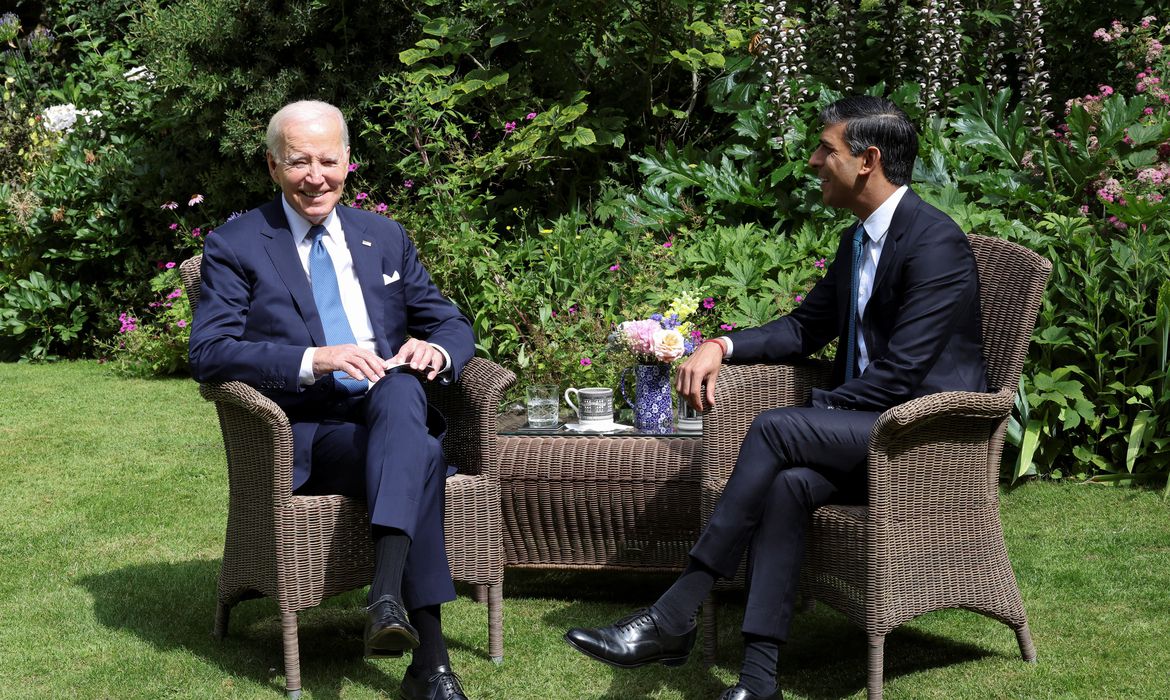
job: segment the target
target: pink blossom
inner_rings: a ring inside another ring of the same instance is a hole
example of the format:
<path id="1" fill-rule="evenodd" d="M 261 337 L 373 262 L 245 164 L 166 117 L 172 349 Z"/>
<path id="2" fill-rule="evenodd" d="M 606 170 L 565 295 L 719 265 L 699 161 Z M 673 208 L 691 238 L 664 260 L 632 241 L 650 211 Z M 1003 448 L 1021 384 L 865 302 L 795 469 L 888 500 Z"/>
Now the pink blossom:
<path id="1" fill-rule="evenodd" d="M 506 122 L 504 128 L 505 134 L 509 134 L 513 133 L 516 129 L 516 121 L 510 121 Z"/>
<path id="2" fill-rule="evenodd" d="M 201 194 L 195 194 L 190 197 L 188 204 L 189 207 L 193 207 L 204 202 L 204 196 Z"/>
<path id="3" fill-rule="evenodd" d="M 803 302 L 804 300 L 804 296 L 798 293 L 795 297 L 795 302 L 799 304 Z"/>
<path id="4" fill-rule="evenodd" d="M 1107 221 L 1114 226 L 1113 227 L 1119 230 L 1124 230 L 1128 228 L 1127 224 L 1119 219 L 1115 216 L 1110 216 Z"/>
<path id="5" fill-rule="evenodd" d="M 578 309 L 576 305 L 572 305 L 567 310 L 570 315 L 574 315 L 578 313 Z"/>
<path id="6" fill-rule="evenodd" d="M 733 323 L 723 323 L 718 327 L 722 330 L 726 331 L 730 331 L 735 328 L 737 324 Z"/>
<path id="7" fill-rule="evenodd" d="M 168 294 L 166 298 L 171 299 L 177 298 L 183 295 L 183 290 L 180 288 L 176 288 Z"/>
<path id="8" fill-rule="evenodd" d="M 360 192 L 356 195 L 355 199 L 358 201 L 362 201 L 365 200 L 369 197 L 368 193 L 364 192 Z"/>
<path id="9" fill-rule="evenodd" d="M 412 179 L 408 179 L 403 182 L 403 187 L 406 189 L 412 189 L 414 185 L 414 183 Z"/>
<path id="10" fill-rule="evenodd" d="M 355 162 L 348 165 L 347 172 L 351 173 L 357 171 L 361 164 Z"/>
<path id="11" fill-rule="evenodd" d="M 1088 205 L 1081 205 L 1080 210 L 1083 215 L 1087 215 L 1090 213 L 1090 209 Z"/>
<path id="12" fill-rule="evenodd" d="M 180 328 L 183 328 L 187 326 L 187 322 L 188 321 L 182 319 L 178 320 L 176 325 Z"/>
<path id="13" fill-rule="evenodd" d="M 591 366 L 592 362 L 591 358 L 587 357 L 582 357 L 580 360 L 580 366 Z"/>
<path id="14" fill-rule="evenodd" d="M 191 236 L 197 238 L 201 236 L 201 228 L 197 227 L 193 228 L 191 232 Z"/>
<path id="15" fill-rule="evenodd" d="M 610 272 L 616 271 L 620 269 L 620 263 L 615 263 L 608 268 Z"/>
<path id="16" fill-rule="evenodd" d="M 176 223 L 172 223 L 168 226 L 169 230 L 174 231 L 178 229 L 180 224 Z"/>
<path id="17" fill-rule="evenodd" d="M 173 210 L 178 208 L 178 203 L 174 201 L 168 201 L 160 206 L 161 209 L 168 210 Z"/>
<path id="18" fill-rule="evenodd" d="M 124 312 L 119 315 L 118 319 L 121 323 L 121 327 L 118 333 L 125 333 L 133 331 L 137 329 L 137 319 Z"/>
<path id="19" fill-rule="evenodd" d="M 826 258 L 820 258 L 814 262 L 814 267 L 818 269 L 824 269 L 826 265 Z"/>
<path id="20" fill-rule="evenodd" d="M 629 321 L 621 323 L 619 329 L 626 340 L 627 344 L 633 352 L 640 354 L 651 354 L 654 349 L 654 338 L 656 332 L 663 329 L 657 320 L 644 320 Z"/>
<path id="21" fill-rule="evenodd" d="M 713 297 L 707 297 L 702 300 L 702 305 L 704 309 L 711 309 L 715 308 L 715 302 Z"/>
<path id="22" fill-rule="evenodd" d="M 176 263 L 172 261 L 165 263 L 165 268 L 168 269 L 172 269 L 176 267 Z"/>
<path id="23" fill-rule="evenodd" d="M 385 213 L 388 209 L 387 203 L 381 202 L 383 203 L 378 203 L 375 207 L 375 212 L 380 213 Z"/>
<path id="24" fill-rule="evenodd" d="M 1110 96 L 1114 93 L 1114 89 L 1108 85 L 1099 85 L 1099 91 L 1106 97 Z"/>
<path id="25" fill-rule="evenodd" d="M 1149 116 L 1154 114 L 1154 109 L 1151 107 L 1148 107 L 1144 108 L 1143 113 L 1145 116 Z"/>
<path id="26" fill-rule="evenodd" d="M 673 244 L 672 245 L 672 241 L 668 240 L 662 244 L 662 247 L 667 248 L 671 248 Z"/>
<path id="27" fill-rule="evenodd" d="M 537 114 L 536 112 L 531 112 L 526 115 L 526 120 L 531 120 L 536 118 Z"/>

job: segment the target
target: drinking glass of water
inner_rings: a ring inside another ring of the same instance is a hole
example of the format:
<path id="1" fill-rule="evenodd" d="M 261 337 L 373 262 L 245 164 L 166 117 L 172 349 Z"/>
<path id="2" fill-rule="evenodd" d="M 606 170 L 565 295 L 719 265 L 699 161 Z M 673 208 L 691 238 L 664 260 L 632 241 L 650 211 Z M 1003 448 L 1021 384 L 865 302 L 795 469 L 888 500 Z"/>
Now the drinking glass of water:
<path id="1" fill-rule="evenodd" d="M 526 404 L 529 428 L 551 428 L 557 425 L 559 418 L 559 389 L 557 385 L 529 385 L 527 389 Z"/>

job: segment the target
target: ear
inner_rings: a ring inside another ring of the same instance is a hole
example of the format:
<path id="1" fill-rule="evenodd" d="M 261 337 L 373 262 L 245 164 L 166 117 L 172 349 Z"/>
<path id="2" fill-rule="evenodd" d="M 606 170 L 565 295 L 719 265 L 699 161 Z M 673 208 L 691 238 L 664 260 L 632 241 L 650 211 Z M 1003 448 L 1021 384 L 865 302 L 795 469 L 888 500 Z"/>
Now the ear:
<path id="1" fill-rule="evenodd" d="M 279 182 L 277 175 L 277 168 L 278 166 L 274 157 L 270 151 L 266 151 L 266 159 L 268 166 L 270 176 L 274 182 Z"/>
<path id="2" fill-rule="evenodd" d="M 862 162 L 858 172 L 862 175 L 868 175 L 874 172 L 882 173 L 881 160 L 881 152 L 877 147 L 870 145 L 861 155 Z"/>

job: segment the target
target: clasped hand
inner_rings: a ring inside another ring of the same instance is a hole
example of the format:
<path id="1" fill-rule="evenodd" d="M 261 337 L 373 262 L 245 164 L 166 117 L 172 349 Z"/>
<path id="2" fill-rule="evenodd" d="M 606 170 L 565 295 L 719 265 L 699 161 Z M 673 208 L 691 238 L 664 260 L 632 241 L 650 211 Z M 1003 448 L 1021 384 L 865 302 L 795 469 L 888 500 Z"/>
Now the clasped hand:
<path id="1" fill-rule="evenodd" d="M 413 338 L 407 340 L 393 357 L 384 359 L 373 352 L 352 344 L 319 347 L 315 349 L 313 356 L 313 371 L 316 376 L 323 376 L 340 370 L 356 380 L 367 380 L 374 383 L 383 377 L 389 369 L 398 366 L 406 366 L 423 376 L 429 381 L 434 379 L 443 368 L 445 357 L 438 349 L 424 341 Z"/>

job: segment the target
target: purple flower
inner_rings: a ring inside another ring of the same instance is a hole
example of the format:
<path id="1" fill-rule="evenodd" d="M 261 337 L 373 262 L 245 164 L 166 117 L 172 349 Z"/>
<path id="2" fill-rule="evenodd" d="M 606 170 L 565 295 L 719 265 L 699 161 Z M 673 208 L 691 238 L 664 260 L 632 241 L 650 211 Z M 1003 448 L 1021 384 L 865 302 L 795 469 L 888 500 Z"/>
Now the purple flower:
<path id="1" fill-rule="evenodd" d="M 574 305 L 569 307 L 567 311 L 571 315 L 575 315 L 578 311 L 577 307 L 578 306 Z"/>
<path id="2" fill-rule="evenodd" d="M 388 209 L 387 203 L 381 202 L 383 203 L 378 203 L 375 207 L 375 211 L 378 213 L 385 213 Z"/>
<path id="3" fill-rule="evenodd" d="M 178 229 L 180 224 L 176 223 L 172 223 L 168 226 L 169 230 L 174 231 Z"/>
<path id="4" fill-rule="evenodd" d="M 582 357 L 580 360 L 580 366 L 591 366 L 592 362 L 591 358 L 587 357 Z"/>
<path id="5" fill-rule="evenodd" d="M 702 300 L 702 304 L 703 308 L 709 310 L 715 308 L 715 302 L 713 297 L 707 297 Z"/>
<path id="6" fill-rule="evenodd" d="M 403 182 L 403 187 L 406 189 L 412 189 L 414 185 L 414 183 L 412 179 L 408 179 Z"/>
<path id="7" fill-rule="evenodd" d="M 201 228 L 197 227 L 192 229 L 191 234 L 192 237 L 199 237 L 201 234 Z"/>
<path id="8" fill-rule="evenodd" d="M 368 198 L 369 197 L 368 193 L 364 192 L 360 192 L 356 195 L 355 199 L 358 201 L 362 201 Z"/>
<path id="9" fill-rule="evenodd" d="M 826 258 L 821 258 L 814 262 L 814 266 L 818 269 L 824 269 L 826 265 Z"/>
<path id="10" fill-rule="evenodd" d="M 672 245 L 672 241 L 668 240 L 662 244 L 662 247 L 667 248 L 671 248 L 673 244 Z"/>
<path id="11" fill-rule="evenodd" d="M 620 263 L 615 263 L 608 268 L 610 272 L 616 271 L 620 269 Z"/>
<path id="12" fill-rule="evenodd" d="M 504 130 L 506 135 L 510 134 L 516 130 L 516 121 L 505 122 Z"/>
<path id="13" fill-rule="evenodd" d="M 182 296 L 183 292 L 182 288 L 176 288 L 166 296 L 169 299 L 173 299 Z"/>
<path id="14" fill-rule="evenodd" d="M 182 319 L 181 319 L 177 321 L 177 325 L 179 328 L 183 328 L 187 326 L 187 321 Z"/>
<path id="15" fill-rule="evenodd" d="M 800 294 L 796 294 L 795 299 L 796 303 L 802 303 L 804 300 L 804 296 Z"/>
<path id="16" fill-rule="evenodd" d="M 722 330 L 726 331 L 730 331 L 735 328 L 737 324 L 733 323 L 723 323 L 718 327 Z"/>
<path id="17" fill-rule="evenodd" d="M 121 326 L 119 333 L 125 333 L 133 331 L 137 329 L 137 319 L 124 312 L 118 316 Z"/>
<path id="18" fill-rule="evenodd" d="M 356 163 L 350 163 L 348 166 L 348 172 L 352 173 L 356 171 L 360 166 L 360 164 L 355 162 Z"/>
<path id="19" fill-rule="evenodd" d="M 230 221 L 241 216 L 246 212 L 242 211 L 235 211 L 230 214 L 226 220 L 226 221 Z"/>
<path id="20" fill-rule="evenodd" d="M 172 261 L 165 263 L 165 268 L 168 269 L 172 269 L 176 267 L 176 263 Z"/>
<path id="21" fill-rule="evenodd" d="M 537 112 L 531 112 L 526 115 L 526 119 L 528 120 L 532 120 L 533 119 L 537 116 Z"/>

